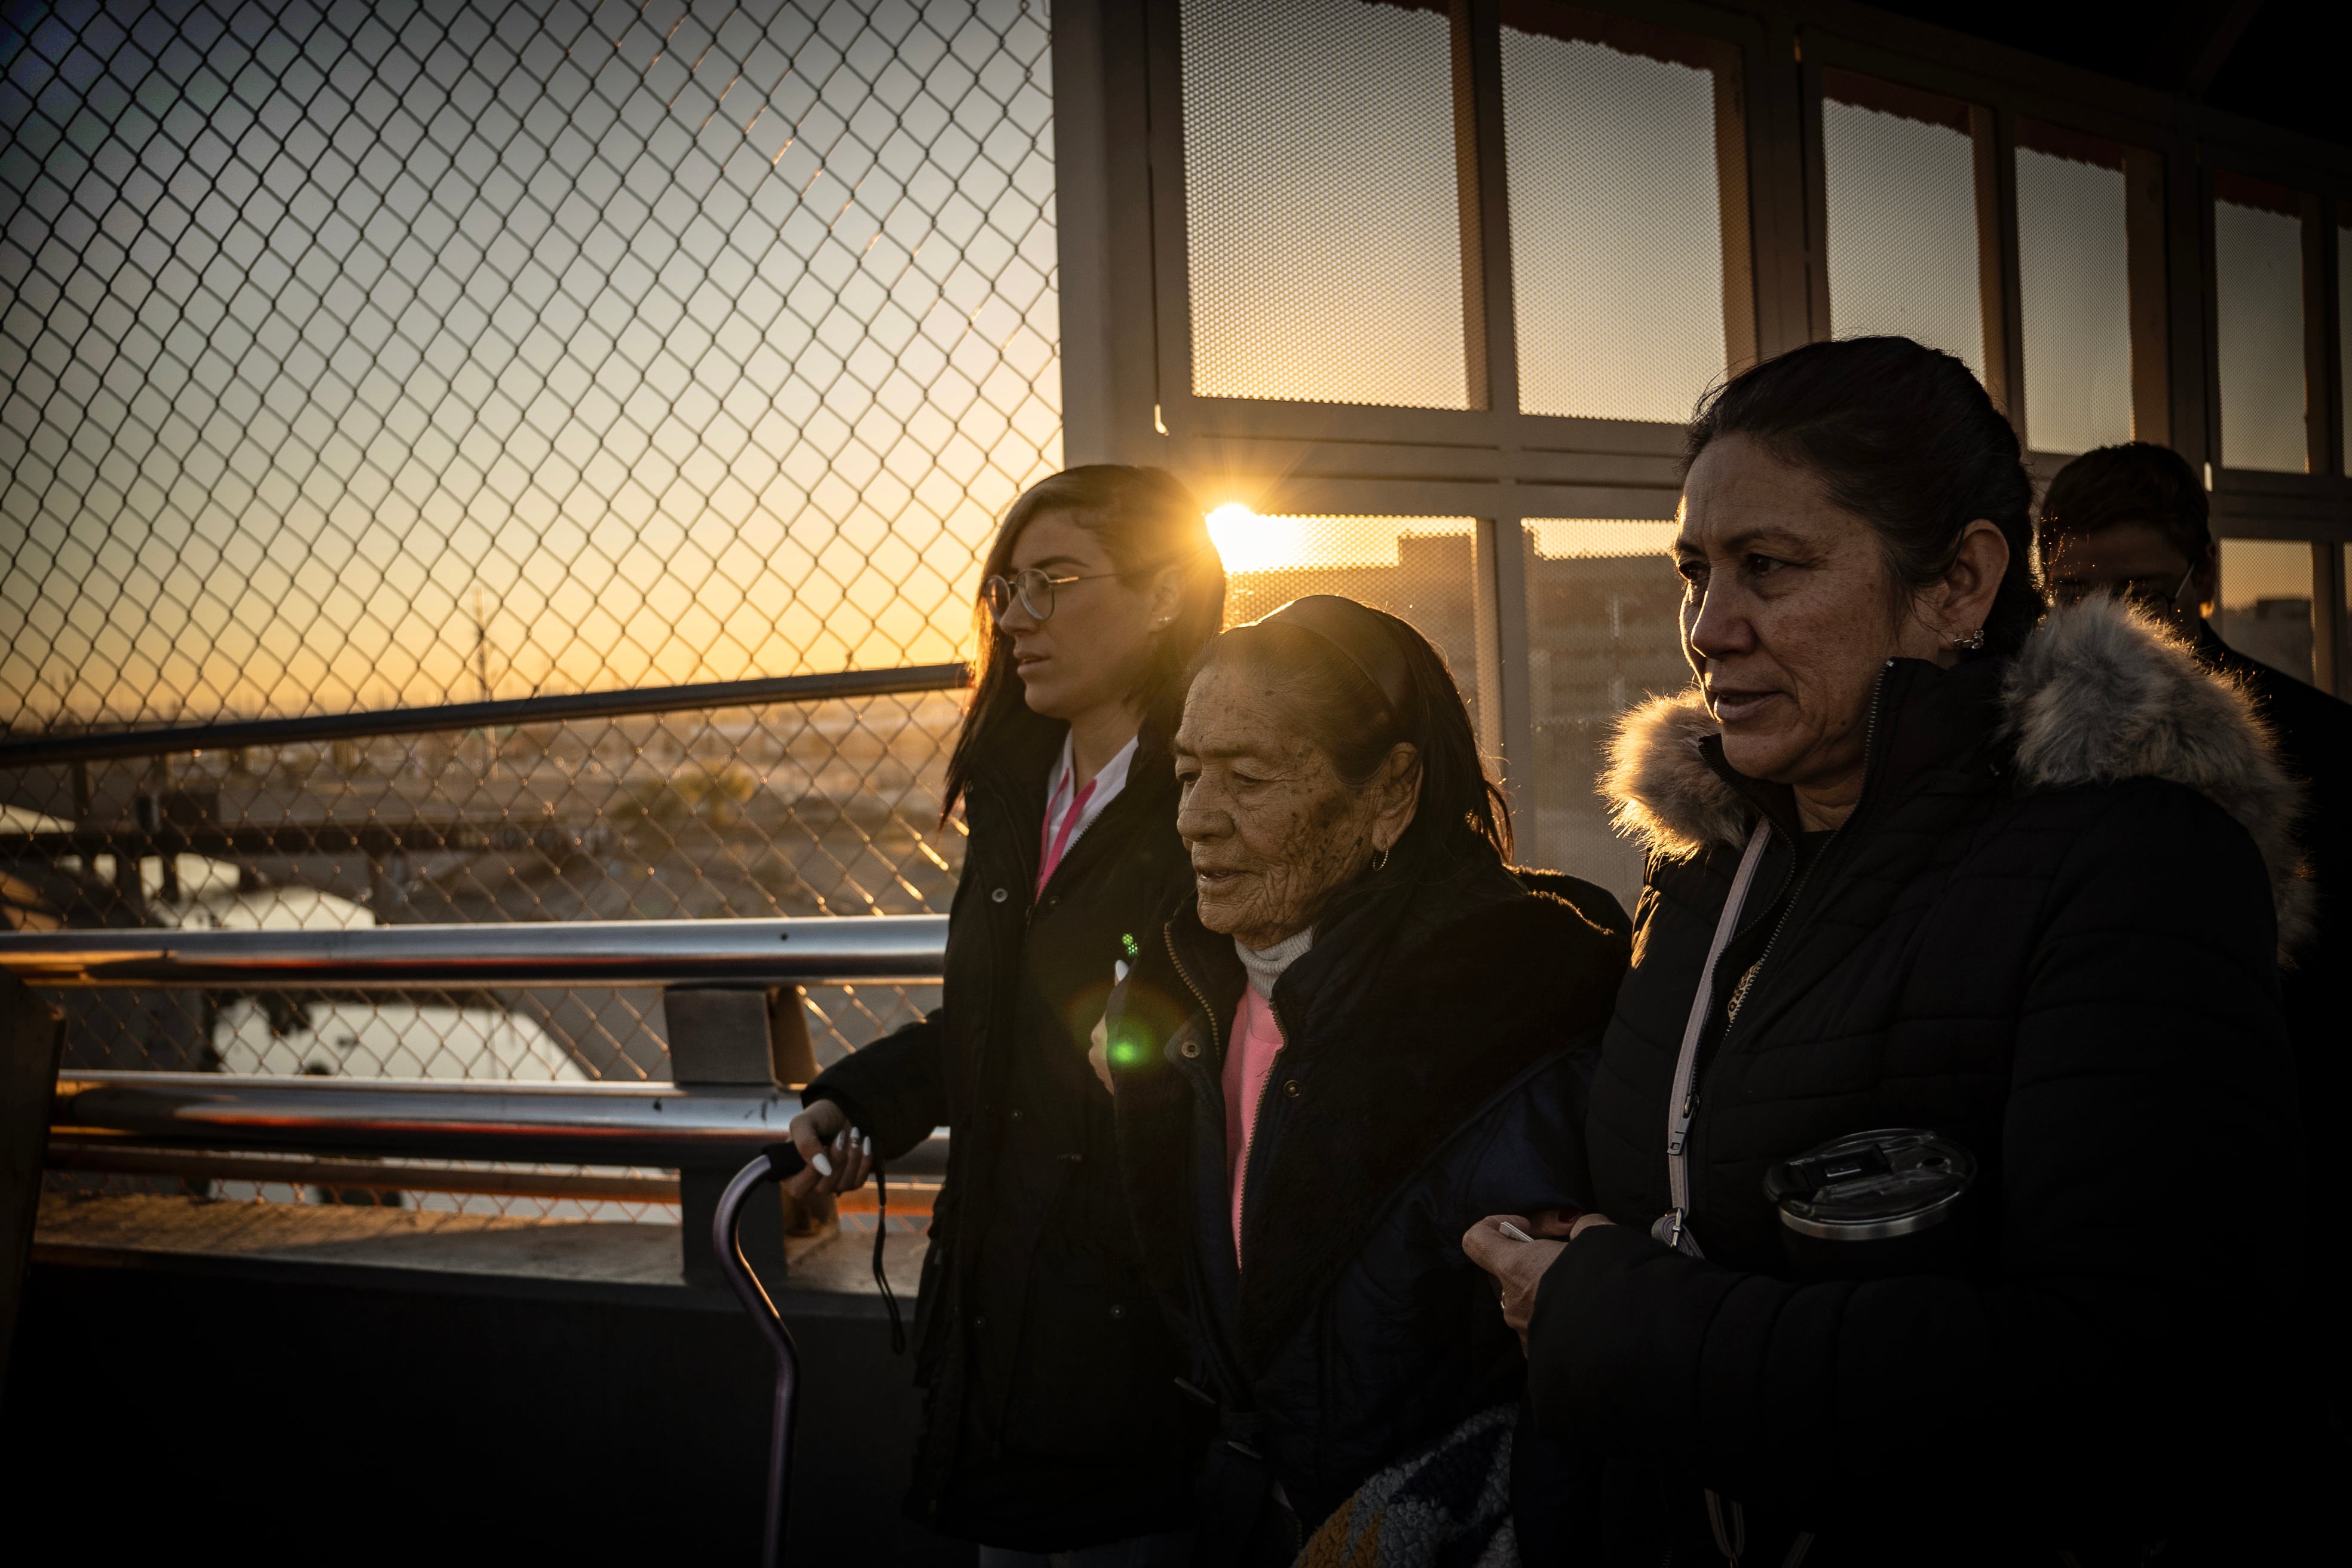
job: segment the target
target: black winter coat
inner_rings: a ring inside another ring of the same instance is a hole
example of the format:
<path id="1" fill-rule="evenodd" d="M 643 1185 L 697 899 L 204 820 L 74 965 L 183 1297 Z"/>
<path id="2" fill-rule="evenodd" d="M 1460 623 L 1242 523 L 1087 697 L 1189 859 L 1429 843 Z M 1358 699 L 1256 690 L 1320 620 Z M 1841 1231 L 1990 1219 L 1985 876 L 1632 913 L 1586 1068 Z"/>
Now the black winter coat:
<path id="1" fill-rule="evenodd" d="M 1459 1237 L 1481 1216 L 1587 1202 L 1579 1121 L 1599 1029 L 1624 964 L 1623 916 L 1605 892 L 1560 878 L 1612 930 L 1598 929 L 1561 898 L 1532 894 L 1493 863 L 1416 877 L 1400 860 L 1348 894 L 1271 996 L 1286 1040 L 1262 1102 L 1244 1181 L 1243 1268 L 1234 1253 L 1221 1067 L 1246 978 L 1230 939 L 1202 929 L 1191 902 L 1160 931 L 1113 1001 L 1109 1021 L 1122 1165 L 1150 1277 L 1190 1348 L 1189 1384 L 1216 1406 L 1221 1430 L 1203 1471 L 1197 1562 L 1281 1561 L 1373 1471 L 1449 1432 L 1471 1413 L 1518 1398 L 1525 1363 Z M 1277 1480 L 1290 1506 L 1266 1506 Z"/>
<path id="2" fill-rule="evenodd" d="M 1717 733 L 1695 697 L 1663 700 L 1628 722 L 1612 783 L 1653 847 L 1630 974 L 1608 1032 L 1587 1128 L 1598 1205 L 1617 1222 L 1571 1242 L 1541 1284 L 1531 1335 L 1531 1400 L 1538 1428 L 1575 1455 L 1577 1563 L 1716 1562 L 1701 1489 L 1742 1504 L 1748 1561 L 1782 1562 L 1799 1530 L 1819 1532 L 1805 1563 L 2137 1561 L 2159 1541 L 2247 1545 L 2273 1525 L 2295 1445 L 2311 1432 L 2291 1323 L 2300 1241 L 2293 1079 L 2274 967 L 2282 929 L 2303 907 L 2286 830 L 2294 795 L 2235 693 L 2115 605 L 2056 613 L 2016 656 L 1957 668 L 1892 660 L 1878 679 L 1861 804 L 1791 886 L 1792 797 L 1726 767 Z M 1767 1165 L 1843 1133 L 1909 1125 L 1957 1136 L 1982 1163 L 1973 1215 L 1941 1228 L 1941 1254 L 1875 1282 L 1801 1277 L 1761 1182 Z M 1696 1259 L 1651 1237 L 1667 1201 L 1668 1091 L 1693 993 L 1742 847 L 1759 812 L 1775 828 L 1740 930 L 1720 967 L 1688 1151 Z M 1727 1027 L 1724 1000 L 1756 966 Z"/>
<path id="3" fill-rule="evenodd" d="M 943 1124 L 951 1129 L 950 1165 L 931 1228 L 916 1325 L 917 1379 L 928 1393 L 908 1507 L 913 1518 L 946 1532 L 1014 1550 L 1059 1551 L 1184 1526 L 1201 1427 L 1174 1389 L 1177 1351 L 1144 1283 L 1118 1178 L 1111 1104 L 1085 1058 L 1118 963 L 1156 931 L 1156 916 L 1190 887 L 1189 862 L 1175 831 L 1172 764 L 1148 730 L 1122 789 L 1073 847 L 1034 901 L 1047 779 L 1067 729 L 1020 708 L 1011 713 L 974 772 L 966 800 L 967 855 L 951 910 L 941 1006 L 926 1019 L 862 1048 L 819 1075 L 807 1098 L 838 1100 L 885 1159 L 903 1153 Z"/>
<path id="4" fill-rule="evenodd" d="M 2352 1024 L 2346 1019 L 2347 977 L 2352 977 L 2352 705 L 2227 647 L 2208 626 L 2198 640 L 2197 654 L 2209 666 L 2240 683 L 2273 734 L 2279 762 L 2305 787 L 2306 810 L 2296 829 L 2315 895 L 2311 929 L 2288 958 L 2283 990 L 2289 1037 L 2294 1047 L 2303 1118 L 2304 1151 L 2315 1244 L 2307 1247 L 2309 1298 L 2322 1329 L 2316 1349 L 2338 1423 L 2352 1419 L 2352 1338 L 2336 1328 L 2352 1300 L 2352 1138 L 2347 1138 L 2344 1109 L 2352 1102 Z"/>

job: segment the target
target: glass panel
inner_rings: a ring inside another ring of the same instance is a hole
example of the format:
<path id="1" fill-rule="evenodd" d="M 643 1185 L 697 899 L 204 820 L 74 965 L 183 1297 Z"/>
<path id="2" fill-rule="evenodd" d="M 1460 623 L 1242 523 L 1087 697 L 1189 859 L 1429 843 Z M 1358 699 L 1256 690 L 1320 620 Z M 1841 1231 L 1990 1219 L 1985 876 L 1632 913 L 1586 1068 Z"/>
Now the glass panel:
<path id="1" fill-rule="evenodd" d="M 1507 7 L 1501 47 L 1521 408 L 1536 414 L 1681 422 L 1726 365 L 1722 211 L 1717 161 L 1717 83 L 1709 44 L 1651 27 L 1557 7 Z"/>
<path id="2" fill-rule="evenodd" d="M 1900 334 L 1954 354 L 1981 378 L 1985 363 L 1973 142 L 1968 106 L 1955 100 L 1838 70 L 1824 70 L 1823 124 L 1830 303 L 1834 335 Z"/>
<path id="3" fill-rule="evenodd" d="M 2123 148 L 2068 131 L 2021 121 L 2016 164 L 2026 417 L 2030 447 L 2047 453 L 2075 454 L 2132 439 L 2131 356 L 2125 157 Z"/>
<path id="4" fill-rule="evenodd" d="M 2215 632 L 2234 650 L 2306 682 L 2314 679 L 2313 590 L 2313 552 L 2308 542 L 2225 539 L 2221 542 L 2221 606 L 2213 621 Z"/>
<path id="5" fill-rule="evenodd" d="M 1606 805 L 1595 792 L 1616 715 L 1651 695 L 1682 689 L 1693 678 L 1683 653 L 1679 622 L 1682 584 L 1667 553 L 1677 525 L 1670 521 L 1529 520 L 1525 524 L 1530 648 L 1529 676 L 1535 733 L 1535 853 L 1545 864 L 1600 882 L 1632 908 L 1639 893 L 1643 860 L 1639 849 L 1610 830 Z"/>
<path id="6" fill-rule="evenodd" d="M 1408 621 L 1441 651 L 1478 719 L 1478 632 L 1475 597 L 1475 522 L 1467 518 L 1259 515 L 1234 504 L 1213 511 L 1209 525 L 1229 575 L 1227 626 L 1248 624 L 1297 597 L 1326 593 L 1349 597 Z"/>
<path id="7" fill-rule="evenodd" d="M 2214 213 L 2219 369 L 2222 461 L 2231 468 L 2301 473 L 2307 468 L 2300 197 L 2238 176 L 2217 174 Z"/>
<path id="8" fill-rule="evenodd" d="M 1276 7 L 1234 0 L 1185 0 L 1181 8 L 1188 244 L 1192 298 L 1194 391 L 1202 395 L 1468 408 L 1461 216 L 1457 187 L 1451 26 L 1444 12 L 1345 0 L 1290 0 Z"/>

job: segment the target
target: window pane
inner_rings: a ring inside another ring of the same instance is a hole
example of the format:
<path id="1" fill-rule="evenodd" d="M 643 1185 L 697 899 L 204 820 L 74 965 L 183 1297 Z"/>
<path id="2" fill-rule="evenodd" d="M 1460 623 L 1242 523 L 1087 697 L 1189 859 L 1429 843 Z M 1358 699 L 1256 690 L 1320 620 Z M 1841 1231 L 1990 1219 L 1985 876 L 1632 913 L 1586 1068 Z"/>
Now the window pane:
<path id="1" fill-rule="evenodd" d="M 1681 422 L 1726 365 L 1722 216 L 1717 162 L 1717 82 L 1702 41 L 1560 8 L 1512 8 L 1506 16 L 1543 31 L 1502 28 L 1501 49 L 1521 408 L 1538 414 Z"/>
<path id="2" fill-rule="evenodd" d="M 1227 626 L 1249 623 L 1301 596 L 1329 594 L 1346 596 L 1406 620 L 1439 648 L 1478 720 L 1478 633 L 1475 598 L 1475 522 L 1467 518 L 1256 515 L 1238 507 L 1220 507 L 1211 517 L 1211 531 L 1229 574 Z"/>
<path id="3" fill-rule="evenodd" d="M 2306 682 L 2313 679 L 2313 553 L 2307 542 L 2225 539 L 2221 542 L 2221 606 L 2213 626 L 2223 641 L 2238 652 Z"/>
<path id="4" fill-rule="evenodd" d="M 1682 585 L 1667 552 L 1677 525 L 1668 521 L 1547 520 L 1527 521 L 1530 679 L 1536 752 L 1536 853 L 1543 863 L 1602 884 L 1632 909 L 1639 892 L 1643 861 L 1639 849 L 1610 830 L 1606 804 L 1595 792 L 1616 715 L 1650 695 L 1680 690 L 1693 679 L 1682 651 L 1679 623 Z"/>
<path id="5" fill-rule="evenodd" d="M 2300 206 L 2298 197 L 2233 176 L 2217 175 L 2214 214 L 2219 370 L 2222 460 L 2229 467 L 2301 474 L 2307 467 Z"/>
<path id="6" fill-rule="evenodd" d="M 1823 123 L 1830 304 L 1834 335 L 1898 334 L 1954 353 L 1981 378 L 1985 365 L 1973 144 L 1966 104 L 1836 70 L 1824 70 Z"/>
<path id="7" fill-rule="evenodd" d="M 2021 125 L 2016 164 L 2027 433 L 2032 448 L 2073 455 L 2132 439 L 2131 365 L 2126 177 L 2122 148 L 2030 122 Z"/>
<path id="8" fill-rule="evenodd" d="M 1187 211 L 1195 391 L 1202 395 L 1466 408 L 1468 388 L 1450 24 L 1444 13 L 1345 0 L 1288 0 L 1276 7 L 1234 0 L 1184 0 L 1181 9 Z"/>

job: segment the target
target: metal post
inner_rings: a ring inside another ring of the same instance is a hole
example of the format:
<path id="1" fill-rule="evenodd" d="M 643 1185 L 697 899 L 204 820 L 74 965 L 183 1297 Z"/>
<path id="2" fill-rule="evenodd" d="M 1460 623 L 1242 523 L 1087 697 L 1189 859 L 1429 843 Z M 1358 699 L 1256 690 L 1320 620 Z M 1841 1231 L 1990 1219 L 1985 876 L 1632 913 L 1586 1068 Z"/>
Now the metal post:
<path id="1" fill-rule="evenodd" d="M 682 1087 L 779 1088 L 770 994 L 764 986 L 673 986 L 663 994 L 673 1081 Z M 723 1277 L 719 1256 L 711 1249 L 711 1228 L 720 1198 L 737 1173 L 730 1165 L 682 1165 L 679 1171 L 684 1275 L 693 1284 L 716 1286 Z M 785 1236 L 809 1237 L 824 1234 L 836 1222 L 828 1205 L 812 1205 L 804 1215 L 779 1192 L 774 1201 L 753 1205 L 742 1219 L 743 1246 L 764 1267 L 785 1268 Z"/>
<path id="2" fill-rule="evenodd" d="M 0 974 L 0 1377 L 5 1377 L 37 1212 L 51 1103 L 62 1047 L 62 1018 L 13 976 Z"/>

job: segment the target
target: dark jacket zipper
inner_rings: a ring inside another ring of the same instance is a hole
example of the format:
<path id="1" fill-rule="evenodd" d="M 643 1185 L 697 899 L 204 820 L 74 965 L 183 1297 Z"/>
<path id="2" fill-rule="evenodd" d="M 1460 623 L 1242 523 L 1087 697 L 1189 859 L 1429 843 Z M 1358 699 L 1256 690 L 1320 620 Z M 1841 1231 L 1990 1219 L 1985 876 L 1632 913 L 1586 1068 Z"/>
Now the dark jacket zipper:
<path id="1" fill-rule="evenodd" d="M 1194 999 L 1199 1005 L 1211 1034 L 1211 1043 L 1221 1064 L 1223 1053 L 1223 1042 L 1216 1022 L 1213 1006 L 1184 964 L 1177 949 L 1173 923 L 1163 926 L 1163 942 L 1173 966 Z"/>

